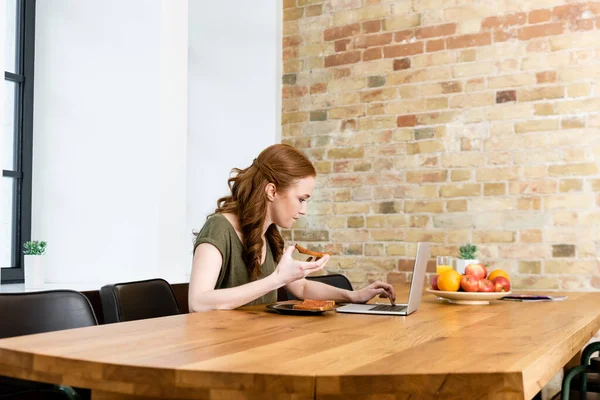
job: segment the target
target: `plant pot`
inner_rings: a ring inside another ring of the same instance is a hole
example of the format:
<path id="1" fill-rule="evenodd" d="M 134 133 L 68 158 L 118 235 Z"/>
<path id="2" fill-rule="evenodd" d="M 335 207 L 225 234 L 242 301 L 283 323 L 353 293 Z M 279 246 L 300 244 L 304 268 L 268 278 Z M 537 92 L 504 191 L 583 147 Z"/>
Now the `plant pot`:
<path id="1" fill-rule="evenodd" d="M 479 261 L 476 259 L 468 260 L 460 259 L 456 259 L 456 268 L 455 266 L 456 271 L 460 273 L 460 274 L 464 274 L 466 267 L 471 264 L 479 264 Z"/>
<path id="2" fill-rule="evenodd" d="M 24 258 L 25 270 L 24 268 L 25 284 L 25 289 L 36 288 L 43 288 L 45 280 L 45 274 L 43 261 L 43 257 L 39 255 L 25 255 Z"/>

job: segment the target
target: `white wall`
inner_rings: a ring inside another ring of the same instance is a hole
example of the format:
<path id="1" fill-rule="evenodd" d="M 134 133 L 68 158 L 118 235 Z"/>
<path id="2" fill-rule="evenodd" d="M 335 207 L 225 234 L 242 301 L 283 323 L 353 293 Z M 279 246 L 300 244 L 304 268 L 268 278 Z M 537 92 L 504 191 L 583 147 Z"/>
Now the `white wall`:
<path id="1" fill-rule="evenodd" d="M 231 0 L 218 2 L 189 1 L 189 82 L 188 213 L 188 231 L 201 228 L 207 215 L 215 210 L 217 199 L 228 193 L 227 180 L 232 167 L 247 167 L 263 148 L 280 141 L 281 45 L 281 1 L 256 1 Z"/>
<path id="2" fill-rule="evenodd" d="M 46 278 L 48 282 L 110 282 L 162 276 L 173 281 L 184 281 L 189 274 L 191 255 L 191 230 L 199 228 L 218 197 L 225 193 L 228 172 L 232 167 L 248 165 L 261 149 L 278 141 L 280 82 L 280 2 L 254 2 L 250 5 L 241 0 L 218 2 L 155 0 L 54 0 L 37 3 L 34 136 L 33 214 L 32 237 L 49 241 Z"/>
<path id="3" fill-rule="evenodd" d="M 171 163 L 181 163 L 178 157 L 185 156 L 186 124 L 175 124 L 168 130 L 169 118 L 185 118 L 185 85 L 175 78 L 175 87 L 171 93 L 165 80 L 170 80 L 170 62 L 162 62 L 169 41 L 180 37 L 166 33 L 163 0 L 109 0 L 100 2 L 92 0 L 54 0 L 37 4 L 34 127 L 34 157 L 32 238 L 48 240 L 46 280 L 50 282 L 103 282 L 151 277 L 160 274 L 159 259 L 170 250 L 181 250 L 170 241 L 163 242 L 162 224 L 176 207 L 185 207 L 185 193 L 169 195 L 171 187 L 181 191 L 185 184 L 185 167 L 178 168 Z M 183 230 L 184 219 L 170 222 L 169 228 Z M 165 100 L 174 94 L 182 98 L 173 106 Z M 174 141 L 165 146 L 171 134 Z M 160 111 L 166 107 L 171 115 Z M 177 62 L 185 63 L 185 56 Z M 187 21 L 179 15 L 182 24 Z"/>

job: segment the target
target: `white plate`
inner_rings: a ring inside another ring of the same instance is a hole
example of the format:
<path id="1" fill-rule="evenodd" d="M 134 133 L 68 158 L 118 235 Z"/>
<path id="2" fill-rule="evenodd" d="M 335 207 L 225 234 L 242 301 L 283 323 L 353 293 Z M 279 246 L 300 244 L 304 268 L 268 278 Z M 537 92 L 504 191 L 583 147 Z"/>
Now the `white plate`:
<path id="1" fill-rule="evenodd" d="M 511 294 L 511 292 L 461 292 L 439 291 L 427 288 L 426 291 L 441 298 L 448 300 L 451 303 L 473 305 L 478 305 L 489 304 L 489 300 L 497 300 Z"/>

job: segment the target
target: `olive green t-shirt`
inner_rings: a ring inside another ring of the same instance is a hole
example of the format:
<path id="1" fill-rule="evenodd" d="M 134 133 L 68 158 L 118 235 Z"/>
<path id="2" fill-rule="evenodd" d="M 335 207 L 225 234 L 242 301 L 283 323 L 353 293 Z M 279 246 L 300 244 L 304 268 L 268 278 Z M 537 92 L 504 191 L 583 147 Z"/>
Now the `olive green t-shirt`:
<path id="1" fill-rule="evenodd" d="M 216 214 L 209 217 L 195 240 L 194 251 L 198 245 L 205 243 L 209 243 L 216 247 L 221 253 L 223 260 L 221 269 L 214 289 L 220 289 L 236 287 L 251 282 L 252 280 L 245 263 L 243 259 L 243 245 L 234 228 L 228 220 L 222 214 Z M 265 261 L 261 266 L 261 279 L 274 272 L 276 265 L 269 245 L 267 240 L 267 248 Z M 277 291 L 274 290 L 248 303 L 247 305 L 266 304 L 277 302 Z"/>

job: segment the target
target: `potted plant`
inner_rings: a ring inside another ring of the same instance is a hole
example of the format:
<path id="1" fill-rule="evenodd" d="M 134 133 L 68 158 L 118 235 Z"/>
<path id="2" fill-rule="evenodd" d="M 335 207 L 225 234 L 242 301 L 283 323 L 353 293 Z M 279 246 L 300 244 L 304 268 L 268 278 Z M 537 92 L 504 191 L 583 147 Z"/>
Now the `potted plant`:
<path id="1" fill-rule="evenodd" d="M 28 241 L 24 243 L 24 262 L 25 288 L 43 288 L 45 279 L 45 273 L 41 255 L 45 254 L 47 242 L 43 241 Z"/>
<path id="2" fill-rule="evenodd" d="M 459 256 L 456 262 L 456 271 L 462 274 L 464 274 L 466 266 L 473 264 L 478 264 L 479 262 L 476 257 L 477 250 L 477 246 L 469 243 L 459 247 Z"/>

